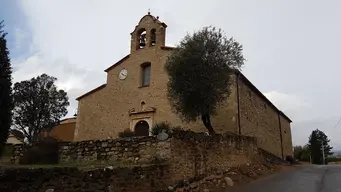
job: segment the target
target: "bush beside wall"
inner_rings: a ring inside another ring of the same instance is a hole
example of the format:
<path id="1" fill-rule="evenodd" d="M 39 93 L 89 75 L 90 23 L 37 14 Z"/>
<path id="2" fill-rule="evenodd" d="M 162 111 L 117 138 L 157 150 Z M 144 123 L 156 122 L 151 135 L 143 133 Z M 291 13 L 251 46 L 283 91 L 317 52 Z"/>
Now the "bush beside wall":
<path id="1" fill-rule="evenodd" d="M 57 140 L 51 137 L 46 137 L 41 140 L 35 145 L 27 149 L 19 159 L 19 164 L 57 164 L 59 160 L 59 145 Z"/>

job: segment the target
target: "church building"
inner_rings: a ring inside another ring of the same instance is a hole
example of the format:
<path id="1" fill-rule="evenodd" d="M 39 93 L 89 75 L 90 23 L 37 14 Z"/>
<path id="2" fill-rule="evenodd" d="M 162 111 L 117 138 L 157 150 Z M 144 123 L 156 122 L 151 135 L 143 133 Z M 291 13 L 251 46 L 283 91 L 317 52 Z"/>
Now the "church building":
<path id="1" fill-rule="evenodd" d="M 74 139 L 76 141 L 117 138 L 120 132 L 129 129 L 142 136 L 151 134 L 151 128 L 154 124 L 167 121 L 172 125 L 200 132 L 208 132 L 201 121 L 185 123 L 172 111 L 167 96 L 167 86 L 168 76 L 164 68 L 168 56 L 174 48 L 165 45 L 167 25 L 149 13 L 143 16 L 131 34 L 131 45 L 129 54 L 105 70 L 107 77 L 106 83 L 77 98 L 78 102 L 78 109 Z M 231 132 L 237 134 L 256 137 L 258 146 L 279 157 L 284 158 L 288 155 L 292 155 L 292 145 L 290 124 L 291 120 L 262 94 L 241 72 L 237 71 L 233 75 L 233 84 L 230 97 L 217 108 L 217 115 L 211 117 L 211 123 L 217 133 Z"/>

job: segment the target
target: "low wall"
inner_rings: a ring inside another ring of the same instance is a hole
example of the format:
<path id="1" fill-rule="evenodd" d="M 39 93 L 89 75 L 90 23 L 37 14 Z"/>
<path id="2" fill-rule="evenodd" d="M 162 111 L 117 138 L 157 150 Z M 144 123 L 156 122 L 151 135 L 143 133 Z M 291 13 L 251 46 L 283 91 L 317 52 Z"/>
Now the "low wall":
<path id="1" fill-rule="evenodd" d="M 173 133 L 170 137 L 164 140 L 159 140 L 155 137 L 141 137 L 104 140 L 85 141 L 77 142 L 63 142 L 59 143 L 59 163 L 83 163 L 97 161 L 128 162 L 129 163 L 146 164 L 160 162 L 175 162 L 179 161 L 179 163 L 188 162 L 194 163 L 189 167 L 194 167 L 198 170 L 199 166 L 203 173 L 209 169 L 216 169 L 211 166 L 231 166 L 237 163 L 245 163 L 250 162 L 257 153 L 257 146 L 255 138 L 251 137 L 239 136 L 227 134 L 221 134 L 212 136 L 208 136 L 203 133 L 197 133 L 189 131 L 179 131 Z M 24 150 L 22 145 L 15 145 L 13 149 L 12 163 L 18 164 L 20 158 L 23 154 Z M 201 164 L 194 165 L 198 160 Z M 222 161 L 227 159 L 230 161 Z"/>
<path id="2" fill-rule="evenodd" d="M 175 185 L 184 182 L 196 181 L 207 176 L 221 173 L 234 167 L 262 162 L 266 159 L 264 154 L 259 151 L 255 138 L 225 134 L 210 136 L 204 134 L 187 131 L 178 131 L 161 141 L 154 137 L 150 137 L 96 141 L 88 141 L 69 143 L 60 143 L 60 162 L 66 163 L 75 161 L 80 162 L 88 162 L 112 160 L 126 162 L 131 165 L 142 164 L 145 166 L 137 168 L 116 169 L 112 172 L 97 173 L 101 175 L 95 180 L 89 178 L 76 171 L 58 176 L 56 178 L 68 178 L 69 176 L 76 179 L 69 181 L 78 185 L 95 185 L 102 189 L 112 186 L 113 191 L 151 191 L 171 185 Z M 19 146 L 14 146 L 14 153 L 13 162 L 17 163 L 22 150 Z M 32 173 L 23 172 L 25 173 L 18 172 L 17 177 L 19 178 Z M 60 181 L 53 176 L 52 182 L 48 179 L 47 183 Z M 50 178 L 49 174 L 44 173 L 44 177 Z M 57 183 L 50 185 L 58 187 Z M 29 179 L 28 183 L 35 182 Z M 83 183 L 85 176 L 87 182 Z M 90 174 L 96 175 L 96 172 Z M 64 179 L 66 182 L 70 179 Z M 68 189 L 67 186 L 63 189 Z"/>
<path id="3" fill-rule="evenodd" d="M 171 169 L 175 172 L 181 170 L 181 174 L 174 174 L 174 180 L 184 180 L 190 178 L 201 178 L 213 173 L 223 171 L 229 168 L 254 162 L 259 160 L 258 151 L 255 138 L 249 137 L 239 137 L 235 135 L 225 134 L 210 136 L 203 134 L 191 132 L 181 132 L 175 133 L 172 137 L 171 148 Z"/>
<path id="4" fill-rule="evenodd" d="M 73 162 L 104 161 L 108 160 L 141 163 L 145 163 L 157 161 L 159 159 L 165 159 L 169 158 L 170 153 L 169 148 L 170 144 L 169 140 L 167 141 L 162 141 L 158 140 L 154 137 L 143 137 L 139 138 L 130 138 L 110 140 L 90 141 L 75 142 L 65 143 L 60 143 L 60 162 L 63 163 Z"/>
<path id="5" fill-rule="evenodd" d="M 133 163 L 144 163 L 153 162 L 157 161 L 161 159 L 167 159 L 170 154 L 170 140 L 162 141 L 159 140 L 154 137 L 143 137 L 135 138 L 127 138 L 106 140 L 102 140 L 74 142 L 63 142 L 59 143 L 59 163 L 67 163 L 100 161 L 115 161 Z M 19 163 L 20 156 L 22 156 L 23 152 L 23 145 L 15 145 L 12 160 L 12 162 L 16 164 Z"/>

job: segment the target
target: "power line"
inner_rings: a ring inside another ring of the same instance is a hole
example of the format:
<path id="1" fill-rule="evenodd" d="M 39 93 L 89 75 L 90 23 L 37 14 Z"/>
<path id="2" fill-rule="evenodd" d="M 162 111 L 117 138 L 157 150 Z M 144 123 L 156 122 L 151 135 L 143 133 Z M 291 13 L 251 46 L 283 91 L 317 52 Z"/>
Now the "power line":
<path id="1" fill-rule="evenodd" d="M 338 125 L 341 120 L 341 116 L 340 118 L 333 128 L 334 129 L 335 129 L 337 125 Z"/>

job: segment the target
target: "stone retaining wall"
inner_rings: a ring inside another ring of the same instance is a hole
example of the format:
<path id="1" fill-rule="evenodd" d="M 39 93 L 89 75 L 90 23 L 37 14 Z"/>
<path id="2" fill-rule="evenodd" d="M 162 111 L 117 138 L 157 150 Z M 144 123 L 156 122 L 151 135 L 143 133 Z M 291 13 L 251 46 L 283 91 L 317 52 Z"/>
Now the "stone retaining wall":
<path id="1" fill-rule="evenodd" d="M 73 142 L 63 142 L 59 143 L 59 163 L 67 164 L 68 163 L 83 163 L 99 161 L 124 162 L 134 164 L 146 164 L 169 161 L 182 161 L 184 157 L 189 157 L 183 161 L 197 161 L 204 162 L 210 167 L 210 164 L 216 165 L 226 155 L 230 159 L 229 164 L 233 163 L 232 159 L 236 156 L 241 157 L 250 161 L 253 156 L 257 153 L 257 146 L 255 138 L 228 134 L 221 134 L 213 136 L 208 136 L 203 133 L 197 133 L 189 131 L 179 131 L 174 133 L 169 137 L 164 140 L 160 140 L 155 137 L 138 137 L 113 139 L 109 140 L 104 140 Z M 13 152 L 12 162 L 18 165 L 20 157 L 24 151 L 22 145 L 14 145 Z M 217 163 L 211 162 L 213 158 Z M 239 160 L 235 162 L 241 162 Z M 194 165 L 197 167 L 200 165 Z"/>
<path id="2" fill-rule="evenodd" d="M 137 138 L 125 138 L 119 139 L 90 141 L 72 142 L 63 142 L 59 143 L 59 163 L 71 163 L 78 162 L 80 163 L 96 161 L 116 161 L 132 163 L 144 163 L 153 162 L 157 161 L 161 159 L 167 159 L 170 154 L 170 141 L 161 141 L 153 137 L 143 137 Z M 19 160 L 23 153 L 23 145 L 15 145 L 13 152 L 12 162 L 18 164 Z"/>
<path id="3" fill-rule="evenodd" d="M 183 180 L 187 178 L 200 178 L 217 171 L 225 170 L 229 168 L 254 162 L 259 161 L 258 150 L 256 143 L 256 139 L 251 137 L 240 137 L 236 135 L 227 134 L 223 134 L 212 136 L 207 136 L 203 134 L 191 132 L 181 132 L 173 135 L 171 145 L 171 169 L 174 171 L 181 170 L 181 174 L 175 174 L 177 180 Z"/>
<path id="4" fill-rule="evenodd" d="M 93 172 L 91 178 L 76 170 L 70 172 L 66 174 L 57 172 L 57 176 L 53 176 L 48 170 L 46 174 L 38 172 L 44 170 L 39 170 L 34 173 L 27 171 L 17 170 L 17 178 L 31 178 L 30 174 L 44 175 L 44 178 L 23 180 L 14 180 L 15 170 L 5 173 L 5 185 L 14 184 L 10 178 L 17 182 L 35 185 L 35 182 L 46 180 L 45 184 L 39 184 L 43 190 L 50 186 L 55 189 L 59 189 L 63 183 L 63 191 L 72 190 L 76 191 L 80 188 L 93 188 L 93 191 L 109 191 L 109 187 L 114 191 L 152 191 L 183 182 L 187 183 L 191 181 L 199 180 L 213 174 L 223 172 L 233 167 L 238 167 L 244 165 L 263 163 L 272 159 L 272 156 L 257 148 L 256 139 L 251 137 L 240 137 L 236 135 L 224 134 L 209 136 L 202 133 L 196 133 L 188 131 L 178 131 L 171 134 L 169 138 L 164 138 L 160 140 L 154 137 L 149 137 L 95 141 L 88 141 L 69 143 L 60 143 L 60 162 L 90 162 L 108 160 L 120 161 L 128 162 L 127 167 L 131 167 L 131 165 L 142 164 L 140 168 L 125 168 L 117 169 L 109 173 L 105 172 L 101 173 Z M 22 152 L 22 148 L 18 145 L 14 147 L 15 155 L 14 162 L 18 162 L 19 157 Z"/>
<path id="5" fill-rule="evenodd" d="M 60 162 L 63 163 L 73 162 L 102 161 L 110 160 L 113 161 L 119 161 L 139 163 L 145 163 L 152 162 L 156 161 L 160 159 L 165 159 L 169 158 L 170 152 L 170 141 L 162 141 L 158 140 L 154 137 L 143 137 L 141 138 L 130 138 L 110 140 L 90 141 L 77 142 L 67 143 L 60 143 Z"/>

